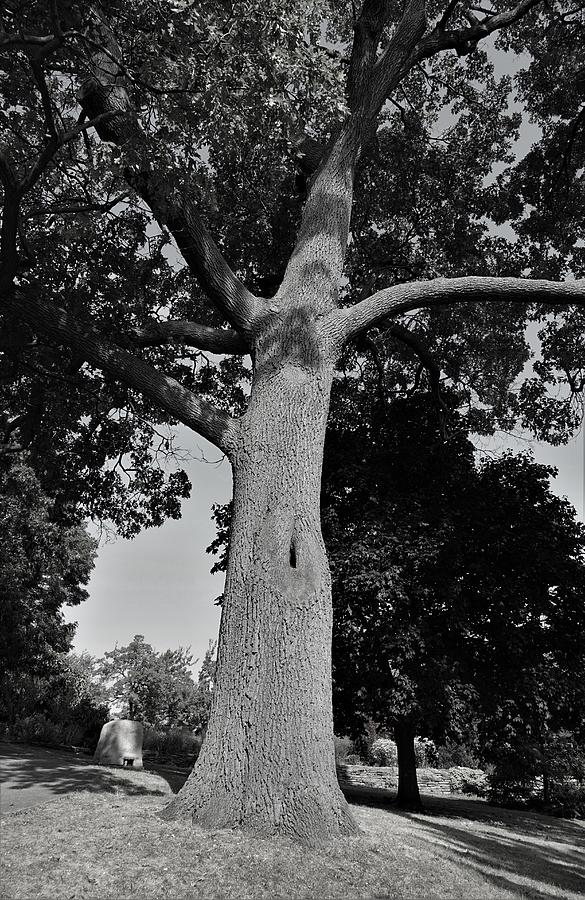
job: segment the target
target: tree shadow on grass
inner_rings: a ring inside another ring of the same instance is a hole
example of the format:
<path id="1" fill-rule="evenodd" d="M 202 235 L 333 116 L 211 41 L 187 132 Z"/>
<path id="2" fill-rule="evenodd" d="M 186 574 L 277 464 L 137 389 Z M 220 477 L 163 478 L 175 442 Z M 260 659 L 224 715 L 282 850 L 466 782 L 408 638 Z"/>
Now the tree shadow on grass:
<path id="1" fill-rule="evenodd" d="M 562 897 L 571 892 L 582 897 L 585 892 L 585 855 L 583 848 L 585 829 L 576 834 L 575 829 L 550 826 L 550 834 L 538 833 L 534 833 L 523 824 L 510 824 L 493 823 L 488 830 L 472 830 L 461 820 L 456 824 L 448 820 L 434 821 L 430 818 L 417 817 L 417 822 L 426 833 L 433 835 L 433 842 L 442 846 L 456 856 L 460 864 L 472 870 L 481 872 L 486 879 L 499 888 L 534 898 L 550 898 L 550 887 L 555 887 Z"/>
<path id="2" fill-rule="evenodd" d="M 485 801 L 454 797 L 423 797 L 425 812 L 416 814 L 401 810 L 393 803 L 391 792 L 366 789 L 361 796 L 359 790 L 351 791 L 350 802 L 373 806 L 416 824 L 416 831 L 419 838 L 445 850 L 463 867 L 478 873 L 500 890 L 540 900 L 551 897 L 550 889 L 555 887 L 558 895 L 585 896 L 585 823 L 555 818 L 536 813 L 491 807 Z"/>
<path id="3" fill-rule="evenodd" d="M 167 792 L 161 787 L 153 786 L 152 774 L 136 771 L 94 765 L 89 759 L 40 747 L 1 743 L 0 756 L 2 767 L 3 792 L 25 791 L 40 794 L 57 796 L 80 790 L 96 793 L 121 793 L 131 796 L 165 796 Z"/>
<path id="4" fill-rule="evenodd" d="M 170 788 L 173 794 L 178 793 L 189 776 L 191 770 L 182 771 L 173 769 L 150 761 L 144 761 L 145 771 L 150 771 L 164 779 Z"/>

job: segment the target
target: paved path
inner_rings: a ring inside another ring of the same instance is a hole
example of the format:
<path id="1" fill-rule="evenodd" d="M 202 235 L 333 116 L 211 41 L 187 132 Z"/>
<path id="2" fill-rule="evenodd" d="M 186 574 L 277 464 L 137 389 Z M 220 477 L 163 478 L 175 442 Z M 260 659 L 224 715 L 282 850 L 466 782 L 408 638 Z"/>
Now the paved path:
<path id="1" fill-rule="evenodd" d="M 72 791 L 87 788 L 95 781 L 96 771 L 89 758 L 46 748 L 0 742 L 0 772 L 1 776 L 0 799 L 0 813 L 4 814 L 45 802 Z"/>
<path id="2" fill-rule="evenodd" d="M 90 757 L 41 747 L 0 742 L 0 814 L 5 814 L 43 803 L 78 790 L 89 790 L 93 792 L 111 792 L 117 781 L 122 779 L 114 769 L 93 765 Z M 144 768 L 161 775 L 175 792 L 182 786 L 187 773 L 147 762 Z"/>

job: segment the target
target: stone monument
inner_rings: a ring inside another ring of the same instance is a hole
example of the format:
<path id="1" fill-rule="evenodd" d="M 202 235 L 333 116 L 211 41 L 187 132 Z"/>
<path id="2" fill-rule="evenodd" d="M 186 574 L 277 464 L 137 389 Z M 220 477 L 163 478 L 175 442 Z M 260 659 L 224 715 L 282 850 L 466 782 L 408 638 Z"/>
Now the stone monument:
<path id="1" fill-rule="evenodd" d="M 143 726 L 141 722 L 129 720 L 117 719 L 104 723 L 94 756 L 94 761 L 101 765 L 143 768 L 142 752 L 143 734 Z"/>

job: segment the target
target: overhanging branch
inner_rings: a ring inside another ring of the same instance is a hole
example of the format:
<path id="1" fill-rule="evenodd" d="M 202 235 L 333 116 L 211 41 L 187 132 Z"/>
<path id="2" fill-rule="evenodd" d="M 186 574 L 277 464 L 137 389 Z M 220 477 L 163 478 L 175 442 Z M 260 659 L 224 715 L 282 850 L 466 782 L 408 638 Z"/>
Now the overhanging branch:
<path id="1" fill-rule="evenodd" d="M 572 304 L 585 305 L 585 280 L 560 283 L 544 280 L 469 276 L 461 278 L 432 280 L 398 285 L 379 291 L 351 307 L 336 311 L 329 316 L 328 330 L 339 349 L 349 340 L 384 320 L 418 308 L 465 303 L 494 302 L 506 303 L 511 302 L 540 303 L 554 305 Z"/>
<path id="2" fill-rule="evenodd" d="M 18 316 L 57 342 L 73 347 L 90 364 L 112 375 L 126 385 L 140 392 L 172 416 L 200 434 L 229 456 L 232 451 L 235 440 L 236 420 L 207 402 L 203 401 L 173 378 L 164 374 L 139 357 L 107 341 L 93 326 L 79 321 L 68 311 L 49 302 L 41 302 L 20 289 L 7 301 Z"/>
<path id="3" fill-rule="evenodd" d="M 149 206 L 160 224 L 166 226 L 173 235 L 186 262 L 198 279 L 206 293 L 231 324 L 245 335 L 251 335 L 262 302 L 250 292 L 231 269 L 201 220 L 195 204 L 190 198 L 162 189 L 154 166 L 145 162 L 136 167 L 129 167 L 125 172 L 127 180 Z M 121 64 L 121 51 L 112 30 L 103 18 L 94 13 L 94 30 L 101 42 L 92 41 L 93 47 L 89 62 L 92 75 L 80 86 L 79 101 L 86 114 L 91 117 L 108 111 L 112 114 L 108 122 L 96 130 L 101 138 L 121 146 L 130 142 L 141 151 L 140 155 L 147 161 L 149 157 L 148 139 L 141 128 L 124 83 Z"/>
<path id="4" fill-rule="evenodd" d="M 154 322 L 139 328 L 133 329 L 130 335 L 133 342 L 140 346 L 153 346 L 173 342 L 182 343 L 204 351 L 221 354 L 246 354 L 250 352 L 250 347 L 239 333 L 233 330 L 207 326 L 194 322 L 182 320 L 172 320 L 163 322 Z"/>
<path id="5" fill-rule="evenodd" d="M 530 10 L 539 4 L 543 0 L 521 0 L 515 6 L 492 15 L 488 15 L 480 21 L 471 14 L 469 18 L 472 23 L 469 28 L 450 30 L 445 29 L 444 25 L 446 21 L 444 16 L 433 30 L 419 43 L 414 55 L 413 64 L 430 57 L 443 50 L 450 49 L 455 49 L 459 56 L 467 55 L 474 50 L 478 42 L 496 31 L 508 27 L 525 16 Z M 447 9 L 451 12 L 451 3 Z"/>

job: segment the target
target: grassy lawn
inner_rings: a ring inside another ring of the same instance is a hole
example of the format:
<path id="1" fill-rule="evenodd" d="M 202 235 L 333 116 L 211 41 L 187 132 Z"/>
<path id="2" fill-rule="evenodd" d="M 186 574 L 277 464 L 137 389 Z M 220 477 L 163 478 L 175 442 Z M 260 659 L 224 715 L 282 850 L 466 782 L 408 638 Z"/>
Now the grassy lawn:
<path id="1" fill-rule="evenodd" d="M 129 898 L 177 900 L 184 898 L 340 898 L 508 898 L 582 898 L 585 893 L 585 824 L 491 808 L 478 800 L 431 799 L 426 814 L 405 814 L 384 806 L 353 805 L 363 835 L 320 850 L 308 850 L 284 840 L 264 840 L 229 831 L 208 832 L 182 823 L 164 823 L 156 816 L 171 788 L 158 774 L 99 769 L 100 774 L 110 773 L 100 792 L 82 790 L 36 807 L 7 815 L 2 822 L 1 898 L 100 898 Z"/>

